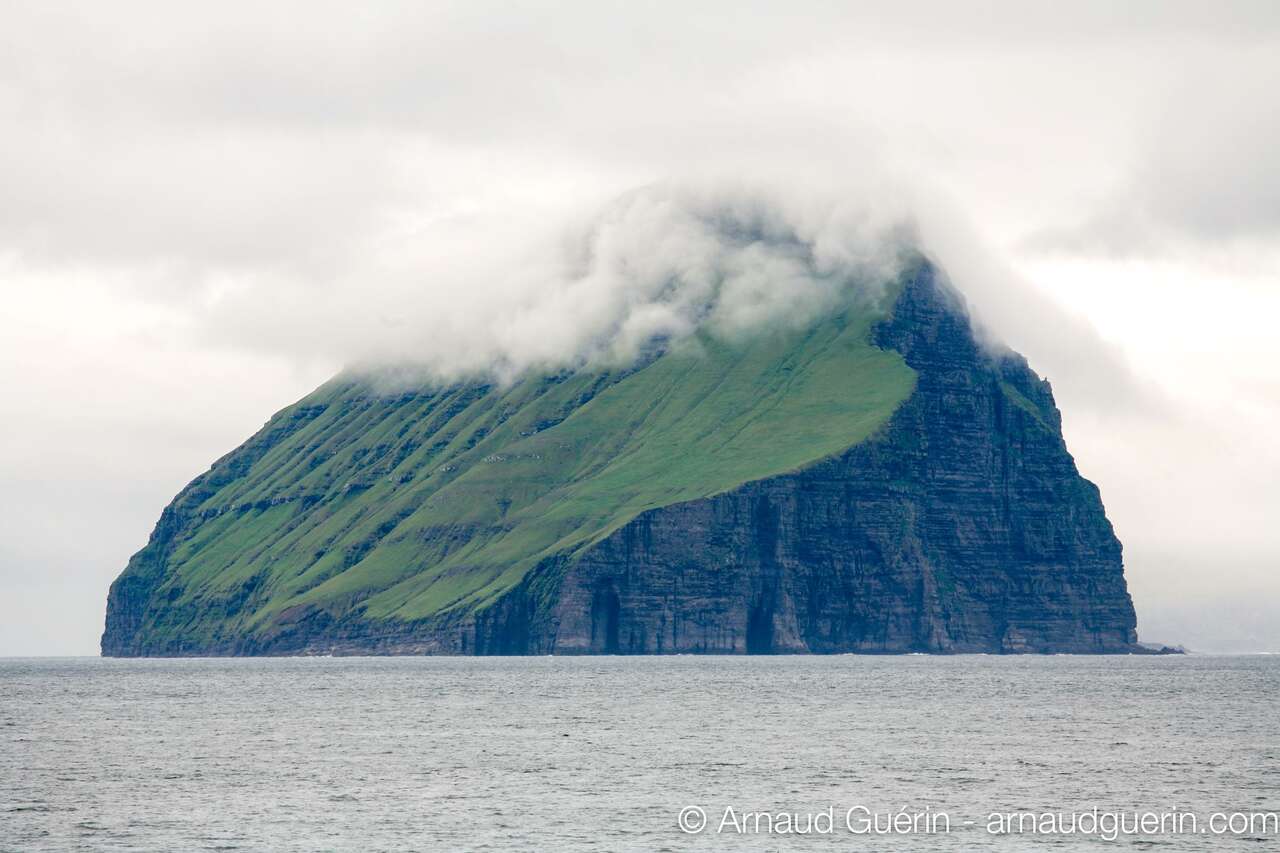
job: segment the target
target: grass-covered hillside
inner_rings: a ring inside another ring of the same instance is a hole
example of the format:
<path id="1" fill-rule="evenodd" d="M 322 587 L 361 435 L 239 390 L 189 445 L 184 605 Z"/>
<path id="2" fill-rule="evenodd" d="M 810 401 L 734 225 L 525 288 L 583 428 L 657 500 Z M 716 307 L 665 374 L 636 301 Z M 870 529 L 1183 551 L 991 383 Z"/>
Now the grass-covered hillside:
<path id="1" fill-rule="evenodd" d="M 743 483 L 791 471 L 844 450 L 873 434 L 911 393 L 916 377 L 897 352 L 881 350 L 870 342 L 870 330 L 886 306 L 856 305 L 803 329 L 768 330 L 734 341 L 703 334 L 636 366 L 526 376 L 508 385 L 473 381 L 388 395 L 341 376 L 272 418 L 263 430 L 190 485 L 166 512 L 149 546 L 137 555 L 112 591 L 118 637 L 144 638 L 147 648 L 180 651 L 265 633 L 292 612 L 322 610 L 372 621 L 406 621 L 485 608 L 549 555 L 573 556 L 646 510 L 724 492 Z"/>

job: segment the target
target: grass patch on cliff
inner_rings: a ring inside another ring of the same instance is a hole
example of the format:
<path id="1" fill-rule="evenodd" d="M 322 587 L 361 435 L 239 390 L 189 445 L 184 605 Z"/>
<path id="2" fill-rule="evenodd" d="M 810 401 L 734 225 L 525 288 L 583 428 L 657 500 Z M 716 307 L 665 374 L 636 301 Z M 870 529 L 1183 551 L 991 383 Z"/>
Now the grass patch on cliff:
<path id="1" fill-rule="evenodd" d="M 267 451 L 245 473 L 214 492 L 200 506 L 223 514 L 195 525 L 171 556 L 168 585 L 183 602 L 221 598 L 242 579 L 262 574 L 265 580 L 245 605 L 247 625 L 266 626 L 279 611 L 301 604 L 340 608 L 357 601 L 368 618 L 419 619 L 450 609 L 481 607 L 515 584 L 540 560 L 585 549 L 649 509 L 715 495 L 751 481 L 796 470 L 843 451 L 872 435 L 913 391 L 914 374 L 900 356 L 870 344 L 870 328 L 884 313 L 878 306 L 858 305 L 806 328 L 775 330 L 732 342 L 702 335 L 635 369 L 584 370 L 558 376 L 528 376 L 505 388 L 476 383 L 380 398 L 356 383 L 330 383 L 297 405 L 325 407 L 323 412 Z"/>

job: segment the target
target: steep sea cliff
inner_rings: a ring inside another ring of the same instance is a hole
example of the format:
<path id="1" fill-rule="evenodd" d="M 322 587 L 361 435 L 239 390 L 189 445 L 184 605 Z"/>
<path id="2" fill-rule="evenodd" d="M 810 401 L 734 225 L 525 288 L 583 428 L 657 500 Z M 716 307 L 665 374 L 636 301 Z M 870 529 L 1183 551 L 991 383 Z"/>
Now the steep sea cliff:
<path id="1" fill-rule="evenodd" d="M 110 592 L 102 652 L 109 655 L 400 653 L 407 654 L 1136 652 L 1136 618 L 1123 575 L 1121 549 L 1094 485 L 1080 476 L 1064 442 L 1052 392 L 1020 356 L 979 346 L 962 302 L 928 263 L 914 266 L 879 304 L 862 303 L 814 327 L 747 344 L 707 343 L 700 353 L 661 352 L 626 368 L 529 378 L 506 388 L 482 382 L 382 396 L 343 379 L 285 411 L 180 494 Z"/>

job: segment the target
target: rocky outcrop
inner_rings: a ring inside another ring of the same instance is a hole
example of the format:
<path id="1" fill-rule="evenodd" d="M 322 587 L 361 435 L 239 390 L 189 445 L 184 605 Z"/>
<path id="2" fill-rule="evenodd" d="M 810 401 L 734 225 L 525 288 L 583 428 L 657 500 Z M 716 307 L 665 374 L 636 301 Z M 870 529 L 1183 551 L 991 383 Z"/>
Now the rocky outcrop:
<path id="1" fill-rule="evenodd" d="M 961 300 L 926 263 L 907 280 L 889 316 L 872 330 L 875 345 L 899 353 L 916 375 L 914 390 L 872 437 L 842 452 L 787 473 L 748 482 L 718 494 L 645 511 L 603 537 L 542 560 L 515 585 L 485 605 L 418 620 L 370 620 L 355 606 L 339 613 L 313 604 L 288 608 L 262 629 L 230 631 L 202 639 L 148 632 L 143 622 L 166 608 L 165 562 L 216 485 L 205 478 L 236 476 L 224 466 L 192 484 L 166 512 L 150 542 L 110 591 L 104 654 L 371 654 L 962 653 L 1138 653 L 1135 615 L 1123 574 L 1121 550 L 1094 485 L 1081 477 L 1065 445 L 1050 387 L 1015 353 L 989 351 L 977 343 Z M 315 412 L 302 406 L 233 455 L 241 467 L 262 458 L 281 438 L 304 428 Z M 257 591 L 253 576 L 221 604 L 230 619 Z"/>
<path id="2" fill-rule="evenodd" d="M 1108 653 L 1137 651 L 1134 610 L 1123 578 L 1121 549 L 1094 485 L 1080 476 L 1064 444 L 1049 384 L 1035 375 L 1019 355 L 988 353 L 976 343 L 959 299 L 926 269 L 907 286 L 890 319 L 876 330 L 878 343 L 901 352 L 918 374 L 916 391 L 876 438 L 800 472 L 752 483 L 718 497 L 648 512 L 605 540 L 569 568 L 547 617 L 527 641 L 529 650 L 562 653 L 1053 652 Z M 507 647 L 524 648 L 524 623 L 511 623 Z"/>

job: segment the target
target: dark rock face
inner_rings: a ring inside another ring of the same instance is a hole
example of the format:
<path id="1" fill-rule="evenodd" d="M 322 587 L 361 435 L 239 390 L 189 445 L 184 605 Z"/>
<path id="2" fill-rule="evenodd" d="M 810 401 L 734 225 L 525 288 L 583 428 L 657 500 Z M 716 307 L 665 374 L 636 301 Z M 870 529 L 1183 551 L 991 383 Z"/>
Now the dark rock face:
<path id="1" fill-rule="evenodd" d="M 493 646 L 565 653 L 1048 652 L 1108 653 L 1137 651 L 1135 614 L 1122 572 L 1121 547 L 1104 512 L 1097 488 L 1079 475 L 1060 435 L 1060 420 L 1047 382 L 1040 380 L 1018 355 L 990 356 L 976 344 L 962 309 L 927 269 L 908 286 L 890 319 L 877 330 L 878 344 L 900 351 L 919 375 L 917 389 L 878 437 L 805 471 L 757 482 L 707 500 L 660 509 L 639 517 L 596 547 L 568 570 L 554 605 L 525 640 L 526 624 L 510 624 Z"/>
<path id="2" fill-rule="evenodd" d="M 1094 485 L 1080 476 L 1061 436 L 1060 419 L 1049 387 L 1013 352 L 995 356 L 977 345 L 960 298 L 926 265 L 907 283 L 890 316 L 874 330 L 877 346 L 898 351 L 917 374 L 915 390 L 877 435 L 839 455 L 792 473 L 748 483 L 723 494 L 645 512 L 587 550 L 545 560 L 497 601 L 480 611 L 413 622 L 371 622 L 352 611 L 339 615 L 303 607 L 262 633 L 195 648 L 150 645 L 138 628 L 146 608 L 153 607 L 175 514 L 201 503 L 204 483 L 174 504 L 156 529 L 145 565 L 112 586 L 102 650 L 107 654 L 388 654 L 941 653 L 1139 653 L 1134 609 L 1124 581 L 1121 550 Z M 272 435 L 241 453 L 251 460 L 267 451 Z"/>
<path id="3" fill-rule="evenodd" d="M 253 436 L 241 447 L 219 459 L 211 469 L 188 485 L 163 512 L 145 547 L 134 556 L 129 569 L 113 582 L 109 590 L 101 649 L 106 656 L 233 654 L 240 650 L 230 647 L 200 648 L 160 645 L 150 642 L 144 627 L 146 616 L 164 603 L 157 601 L 157 589 L 165 577 L 168 557 L 183 534 L 201 514 L 198 508 L 204 500 L 225 484 L 241 476 L 285 437 L 301 429 L 322 410 L 299 406 L 279 425 Z M 253 591 L 250 585 L 243 591 L 246 597 Z"/>

